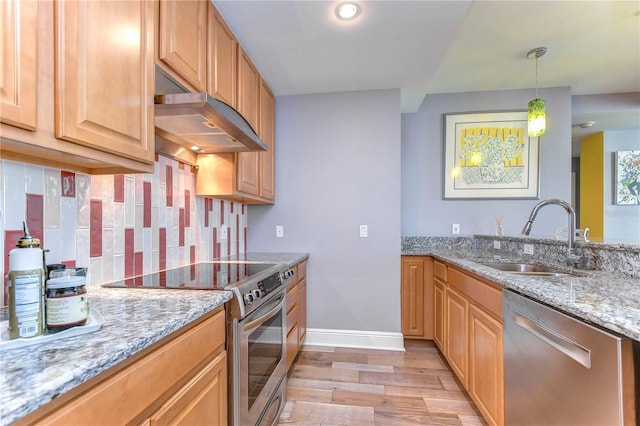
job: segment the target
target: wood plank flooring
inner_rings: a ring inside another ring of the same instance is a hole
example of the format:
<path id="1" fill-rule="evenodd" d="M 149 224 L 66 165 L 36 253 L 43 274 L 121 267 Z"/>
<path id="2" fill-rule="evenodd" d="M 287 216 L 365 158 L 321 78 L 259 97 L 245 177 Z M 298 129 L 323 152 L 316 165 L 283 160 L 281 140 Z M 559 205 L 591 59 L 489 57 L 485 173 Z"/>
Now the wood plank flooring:
<path id="1" fill-rule="evenodd" d="M 287 402 L 278 425 L 324 426 L 333 425 L 353 426 L 358 425 L 461 425 L 478 426 L 486 424 L 468 396 L 431 342 L 417 341 L 405 341 L 406 352 L 342 348 L 304 346 L 289 373 Z"/>

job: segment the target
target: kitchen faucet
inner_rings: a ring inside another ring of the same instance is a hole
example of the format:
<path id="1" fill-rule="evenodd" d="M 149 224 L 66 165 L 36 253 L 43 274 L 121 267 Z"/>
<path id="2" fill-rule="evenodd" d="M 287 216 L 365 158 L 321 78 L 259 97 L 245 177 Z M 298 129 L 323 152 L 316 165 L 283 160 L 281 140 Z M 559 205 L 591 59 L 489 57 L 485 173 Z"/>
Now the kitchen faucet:
<path id="1" fill-rule="evenodd" d="M 581 266 L 586 266 L 587 258 L 576 254 L 572 251 L 574 250 L 576 227 L 575 211 L 570 204 L 563 200 L 559 199 L 550 199 L 539 202 L 532 210 L 529 219 L 526 223 L 521 233 L 529 236 L 533 222 L 539 210 L 546 205 L 555 204 L 564 208 L 568 215 L 568 243 L 566 255 L 568 264 L 574 267 Z"/>

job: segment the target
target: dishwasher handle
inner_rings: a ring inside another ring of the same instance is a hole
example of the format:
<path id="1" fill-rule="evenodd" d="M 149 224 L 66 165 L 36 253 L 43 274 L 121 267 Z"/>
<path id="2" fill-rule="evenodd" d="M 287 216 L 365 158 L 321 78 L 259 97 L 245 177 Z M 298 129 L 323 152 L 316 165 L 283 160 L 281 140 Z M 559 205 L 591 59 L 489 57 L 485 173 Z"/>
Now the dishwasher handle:
<path id="1" fill-rule="evenodd" d="M 591 368 L 591 351 L 568 338 L 552 330 L 537 322 L 526 317 L 521 314 L 513 312 L 513 321 L 520 327 L 569 357 L 580 364 L 589 369 Z"/>

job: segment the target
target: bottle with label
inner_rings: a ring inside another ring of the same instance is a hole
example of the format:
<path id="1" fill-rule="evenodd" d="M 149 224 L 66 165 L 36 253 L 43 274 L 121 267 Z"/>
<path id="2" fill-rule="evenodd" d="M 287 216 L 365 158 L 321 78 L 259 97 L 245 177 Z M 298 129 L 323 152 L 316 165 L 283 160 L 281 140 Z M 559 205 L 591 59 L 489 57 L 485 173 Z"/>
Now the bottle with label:
<path id="1" fill-rule="evenodd" d="M 9 252 L 9 272 L 6 276 L 8 281 L 9 299 L 9 335 L 10 339 L 35 337 L 43 334 L 45 328 L 44 323 L 44 285 L 43 252 L 40 246 L 40 240 L 30 235 L 25 223 L 23 223 L 24 236 L 19 239 L 15 248 Z"/>

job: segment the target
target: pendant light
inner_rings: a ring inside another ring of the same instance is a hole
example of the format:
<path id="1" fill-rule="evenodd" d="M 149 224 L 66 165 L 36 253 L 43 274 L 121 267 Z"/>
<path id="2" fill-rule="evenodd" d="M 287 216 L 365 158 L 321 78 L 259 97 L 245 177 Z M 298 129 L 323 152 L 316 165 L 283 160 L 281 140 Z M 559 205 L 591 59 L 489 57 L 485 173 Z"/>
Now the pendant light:
<path id="1" fill-rule="evenodd" d="M 546 47 L 538 47 L 528 52 L 527 57 L 536 60 L 536 89 L 535 98 L 528 103 L 528 135 L 531 137 L 535 137 L 543 135 L 546 129 L 546 103 L 544 99 L 538 98 L 538 58 L 544 55 L 547 51 Z"/>

